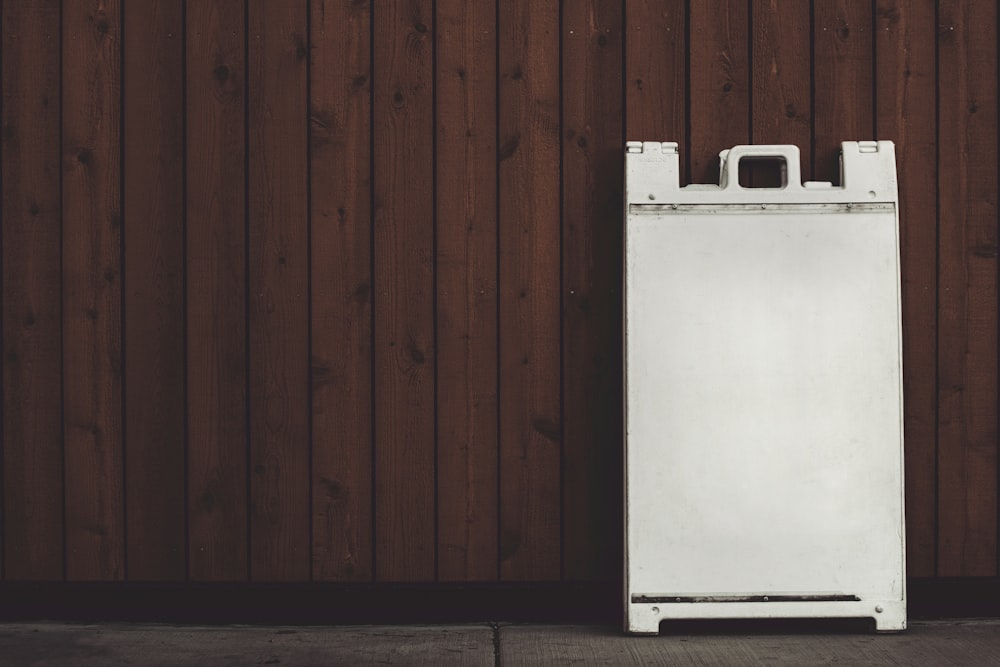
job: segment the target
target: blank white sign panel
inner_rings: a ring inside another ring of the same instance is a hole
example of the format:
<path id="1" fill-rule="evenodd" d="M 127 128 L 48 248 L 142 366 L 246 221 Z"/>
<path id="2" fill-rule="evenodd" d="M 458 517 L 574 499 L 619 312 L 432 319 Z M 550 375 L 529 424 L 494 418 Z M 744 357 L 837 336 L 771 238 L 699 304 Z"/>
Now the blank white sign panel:
<path id="1" fill-rule="evenodd" d="M 650 633 L 662 618 L 768 616 L 872 616 L 880 629 L 901 629 L 904 594 L 899 268 L 895 201 L 806 201 L 812 193 L 796 190 L 798 197 L 772 193 L 766 205 L 721 192 L 717 202 L 658 203 L 630 192 L 626 238 L 626 629 Z M 893 618 L 878 615 L 891 603 L 900 603 Z"/>

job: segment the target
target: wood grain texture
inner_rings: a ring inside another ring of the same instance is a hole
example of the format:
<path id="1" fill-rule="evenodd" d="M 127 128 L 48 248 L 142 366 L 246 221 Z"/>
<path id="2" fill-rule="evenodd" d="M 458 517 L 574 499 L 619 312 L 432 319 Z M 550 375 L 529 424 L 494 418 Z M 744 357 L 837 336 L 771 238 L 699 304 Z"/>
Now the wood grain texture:
<path id="1" fill-rule="evenodd" d="M 128 221 L 124 233 L 125 409 L 126 456 L 125 481 L 127 516 L 126 543 L 129 580 L 182 580 L 186 578 L 184 316 L 184 112 L 183 21 L 182 6 L 175 2 L 130 4 L 124 11 L 124 52 L 123 199 Z"/>
<path id="2" fill-rule="evenodd" d="M 62 110 L 63 180 L 63 364 L 66 527 L 66 573 L 69 580 L 110 580 L 124 577 L 124 524 L 122 439 L 121 244 L 122 211 L 120 158 L 121 12 L 118 0 L 96 0 L 63 4 L 63 93 Z"/>
<path id="3" fill-rule="evenodd" d="M 310 472 L 308 196 L 307 2 L 300 0 L 279 3 L 254 0 L 248 4 L 249 54 L 248 100 L 249 106 L 249 374 L 251 495 L 251 575 L 254 580 L 304 581 L 310 579 Z"/>
<path id="4" fill-rule="evenodd" d="M 936 449 L 936 424 L 937 276 L 936 117 L 935 113 L 936 65 L 933 50 L 925 47 L 936 39 L 934 8 L 928 3 L 909 0 L 880 0 L 876 6 L 876 65 L 875 82 L 878 138 L 895 141 L 900 193 L 900 231 L 903 311 L 903 351 L 905 430 L 907 569 L 908 576 L 930 577 L 935 575 Z"/>
<path id="5" fill-rule="evenodd" d="M 316 580 L 365 581 L 372 580 L 372 473 L 371 244 L 370 119 L 371 97 L 371 19 L 369 5 L 316 0 L 311 3 L 310 196 L 311 222 L 311 324 L 313 539 L 312 568 Z"/>
<path id="6" fill-rule="evenodd" d="M 686 133 L 686 71 L 685 2 L 681 0 L 624 0 L 625 18 L 625 130 L 628 140 L 685 142 Z M 681 173 L 682 182 L 686 182 L 686 173 Z"/>
<path id="7" fill-rule="evenodd" d="M 813 75 L 814 79 L 814 143 L 812 176 L 814 180 L 840 182 L 839 164 L 840 142 L 845 141 L 874 140 L 873 99 L 873 27 L 872 4 L 869 0 L 837 0 L 814 3 L 813 41 L 814 45 Z"/>
<path id="8" fill-rule="evenodd" d="M 951 0 L 939 4 L 938 43 L 939 230 L 938 359 L 938 576 L 993 576 L 997 574 L 997 176 L 997 9 L 994 3 Z"/>
<path id="9" fill-rule="evenodd" d="M 561 576 L 560 485 L 562 419 L 560 401 L 560 182 L 559 2 L 516 1 L 501 3 L 499 15 L 500 102 L 499 165 L 500 435 L 500 575 L 503 580 L 556 580 Z"/>
<path id="10" fill-rule="evenodd" d="M 248 574 L 247 519 L 247 330 L 245 118 L 246 105 L 244 3 L 240 0 L 201 0 L 187 4 L 186 19 L 187 162 L 186 167 L 187 209 L 187 242 L 186 253 L 187 295 L 188 529 L 190 580 L 247 580 Z"/>
<path id="11" fill-rule="evenodd" d="M 380 581 L 428 581 L 435 577 L 435 462 L 434 458 L 435 358 L 434 306 L 433 35 L 432 3 L 427 0 L 375 5 L 373 15 L 375 48 L 373 113 L 375 200 L 375 504 L 376 579 Z"/>
<path id="12" fill-rule="evenodd" d="M 623 434 L 622 395 L 622 203 L 623 198 L 622 57 L 622 2 L 591 0 L 564 5 L 562 24 L 563 184 L 562 255 L 563 473 L 563 579 L 616 581 L 622 573 L 622 544 L 611 536 L 623 535 L 622 508 L 622 451 L 611 443 L 619 443 Z"/>
<path id="13" fill-rule="evenodd" d="M 491 581 L 498 577 L 497 431 L 498 427 L 497 366 L 497 237 L 496 90 L 497 82 L 495 2 L 468 3 L 461 0 L 437 0 L 437 45 L 436 68 L 437 120 L 436 147 L 437 163 L 436 261 L 437 269 L 437 422 L 438 578 L 442 580 Z"/>
<path id="14" fill-rule="evenodd" d="M 11 580 L 37 579 L 56 580 L 63 578 L 63 449 L 61 387 L 60 183 L 59 56 L 59 2 L 52 0 L 4 4 L 1 22 L 3 27 L 2 76 L 2 213 L 2 327 L 2 430 L 4 519 L 2 541 L 5 579 Z"/>
<path id="15" fill-rule="evenodd" d="M 690 169 L 690 181 L 696 183 L 719 183 L 719 151 L 736 145 L 748 143 L 750 139 L 750 87 L 748 11 L 748 0 L 709 0 L 690 3 L 689 30 L 690 65 L 689 127 L 687 158 Z"/>
<path id="16" fill-rule="evenodd" d="M 758 144 L 791 144 L 800 148 L 802 179 L 808 181 L 812 161 L 811 74 L 809 57 L 811 25 L 809 4 L 795 0 L 753 0 L 751 5 L 752 27 L 752 142 Z M 779 186 L 780 182 L 762 182 L 758 177 L 754 182 L 755 186 Z"/>
<path id="17" fill-rule="evenodd" d="M 838 181 L 837 153 L 842 140 L 895 140 L 901 203 L 908 568 L 917 577 L 998 575 L 998 526 L 997 6 L 988 0 L 704 0 L 603 0 L 197 1 L 7 0 L 0 3 L 0 190 L 0 364 L 2 515 L 0 570 L 10 580 L 182 579 L 202 581 L 499 581 L 606 580 L 617 575 L 618 311 L 621 140 L 680 141 L 683 181 L 715 182 L 719 150 L 749 141 L 799 144 L 804 178 Z"/>

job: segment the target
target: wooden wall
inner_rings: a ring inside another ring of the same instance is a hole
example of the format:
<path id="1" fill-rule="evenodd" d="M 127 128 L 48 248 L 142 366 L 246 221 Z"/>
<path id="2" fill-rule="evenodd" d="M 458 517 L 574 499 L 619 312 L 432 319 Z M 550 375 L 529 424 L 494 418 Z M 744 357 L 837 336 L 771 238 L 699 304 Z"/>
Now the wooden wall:
<path id="1" fill-rule="evenodd" d="M 301 581 L 613 581 L 619 577 L 621 540 L 621 173 L 624 140 L 677 140 L 688 180 L 713 181 L 717 151 L 739 143 L 797 143 L 808 179 L 834 180 L 840 140 L 891 139 L 897 142 L 903 219 L 908 555 L 913 577 L 998 575 L 997 8 L 992 0 L 564 0 L 189 0 L 2 0 L 2 577 L 16 580 Z"/>

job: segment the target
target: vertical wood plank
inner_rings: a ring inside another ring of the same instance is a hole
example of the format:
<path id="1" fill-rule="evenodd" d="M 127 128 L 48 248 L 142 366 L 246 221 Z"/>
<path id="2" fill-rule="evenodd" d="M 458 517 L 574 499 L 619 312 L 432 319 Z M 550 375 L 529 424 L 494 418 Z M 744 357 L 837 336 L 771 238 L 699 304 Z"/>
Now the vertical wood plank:
<path id="1" fill-rule="evenodd" d="M 802 174 L 808 175 L 811 169 L 812 157 L 811 87 L 810 50 L 811 17 L 809 3 L 793 0 L 753 0 L 751 7 L 752 23 L 752 142 L 758 144 L 794 144 L 800 149 Z M 754 186 L 779 186 L 781 183 L 763 183 L 755 177 Z"/>
<path id="2" fill-rule="evenodd" d="M 308 278 L 308 177 L 307 16 L 305 0 L 278 2 L 252 0 L 249 4 L 249 149 L 250 425 L 251 459 L 251 575 L 254 580 L 304 581 L 310 579 L 310 457 Z"/>
<path id="3" fill-rule="evenodd" d="M 9 580 L 37 579 L 56 580 L 63 578 L 63 457 L 60 331 L 61 327 L 60 236 L 59 1 L 53 0 L 3 4 L 2 100 L 2 229 L 3 347 L 2 404 L 4 529 L 2 538 L 5 578 Z"/>
<path id="4" fill-rule="evenodd" d="M 841 141 L 874 140 L 873 93 L 873 27 L 872 4 L 869 0 L 838 0 L 814 3 L 813 39 L 814 43 L 814 141 L 812 179 L 839 183 L 839 154 Z"/>
<path id="5" fill-rule="evenodd" d="M 500 576 L 506 580 L 554 580 L 560 577 L 561 518 L 560 495 L 561 438 L 560 371 L 560 159 L 559 2 L 518 0 L 500 4 L 498 37 L 500 66 L 499 200 L 500 250 L 499 286 L 500 404 Z"/>
<path id="6" fill-rule="evenodd" d="M 370 10 L 368 4 L 314 0 L 311 4 L 311 179 L 312 417 L 313 439 L 313 575 L 316 580 L 365 581 L 372 579 L 372 551 L 371 258 L 370 107 L 371 103 Z"/>
<path id="7" fill-rule="evenodd" d="M 620 444 L 622 437 L 621 293 L 623 136 L 622 131 L 622 3 L 618 0 L 590 0 L 564 4 L 562 27 L 563 163 L 562 290 L 563 308 L 562 343 L 564 424 L 563 429 L 563 578 L 571 580 L 617 580 L 622 572 L 620 541 L 608 537 L 623 534 L 620 503 L 622 497 Z"/>
<path id="8" fill-rule="evenodd" d="M 685 74 L 687 46 L 685 36 L 686 17 L 684 0 L 625 0 L 625 76 L 626 80 L 625 123 L 628 140 L 684 142 L 686 134 L 686 78 Z M 687 178 L 683 172 L 681 178 Z"/>
<path id="9" fill-rule="evenodd" d="M 750 87 L 748 12 L 748 0 L 710 0 L 690 3 L 689 31 L 690 79 L 688 156 L 691 181 L 695 183 L 719 183 L 719 150 L 750 141 Z"/>
<path id="10" fill-rule="evenodd" d="M 63 171 L 63 325 L 66 552 L 66 570 L 69 580 L 117 580 L 124 576 L 124 533 L 122 468 L 121 273 L 120 138 L 121 14 L 118 0 L 96 0 L 63 4 L 62 115 Z"/>
<path id="11" fill-rule="evenodd" d="M 936 38 L 935 13 L 932 4 L 911 0 L 879 0 L 876 7 L 876 99 L 878 138 L 894 140 L 899 174 L 903 316 L 903 352 L 905 423 L 907 570 L 909 576 L 930 577 L 935 575 L 936 451 L 937 249 L 936 114 L 936 79 L 934 50 L 928 47 Z"/>
<path id="12" fill-rule="evenodd" d="M 497 528 L 497 270 L 496 59 L 496 2 L 467 3 L 462 0 L 437 0 L 437 44 L 437 253 L 438 501 L 438 577 L 442 580 L 494 581 L 498 575 Z"/>
<path id="13" fill-rule="evenodd" d="M 938 49 L 939 224 L 938 399 L 938 458 L 939 512 L 938 576 L 992 576 L 997 574 L 997 61 L 997 9 L 995 3 L 950 0 L 939 4 Z"/>
<path id="14" fill-rule="evenodd" d="M 247 523 L 247 332 L 245 116 L 246 104 L 245 3 L 241 0 L 200 0 L 186 4 L 187 161 L 186 166 L 187 208 L 187 295 L 188 526 L 189 576 L 192 580 L 246 580 L 248 576 Z"/>
<path id="15" fill-rule="evenodd" d="M 125 480 L 127 515 L 127 577 L 131 580 L 183 580 L 186 576 L 185 486 L 184 279 L 184 128 L 183 7 L 176 2 L 130 4 L 124 9 L 124 63 L 123 82 L 124 207 L 129 221 L 124 231 L 125 384 L 129 389 L 125 404 L 126 461 Z"/>
<path id="16" fill-rule="evenodd" d="M 435 490 L 434 429 L 435 399 L 434 263 L 433 26 L 432 3 L 428 0 L 415 0 L 404 3 L 384 3 L 373 6 L 375 58 L 373 107 L 375 214 L 375 428 L 376 578 L 381 581 L 426 581 L 435 577 Z"/>

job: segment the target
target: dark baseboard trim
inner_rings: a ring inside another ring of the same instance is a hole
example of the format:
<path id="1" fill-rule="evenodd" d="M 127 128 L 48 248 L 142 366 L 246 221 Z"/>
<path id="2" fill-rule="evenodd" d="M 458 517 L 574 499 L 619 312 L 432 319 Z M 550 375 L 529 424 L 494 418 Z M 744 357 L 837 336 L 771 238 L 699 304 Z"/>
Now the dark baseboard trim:
<path id="1" fill-rule="evenodd" d="M 968 617 L 1000 617 L 1000 577 L 969 577 L 965 578 L 943 578 L 911 579 L 908 583 L 908 612 L 911 617 L 917 619 Z"/>
<path id="2" fill-rule="evenodd" d="M 83 622 L 125 621 L 206 624 L 371 624 L 486 622 L 490 621 L 603 624 L 618 625 L 621 621 L 622 598 L 620 585 L 608 583 L 405 584 L 241 583 L 1 582 L 0 587 L 0 621 L 53 620 Z M 912 619 L 1000 616 L 1000 578 L 962 578 L 958 579 L 916 579 L 908 582 L 909 614 Z"/>
<path id="3" fill-rule="evenodd" d="M 206 583 L 49 583 L 4 582 L 0 584 L 0 620 L 131 621 L 206 624 L 383 624 L 484 622 L 495 621 L 593 623 L 619 623 L 621 604 L 617 586 L 606 584 L 525 583 L 517 584 L 450 584 Z"/>

